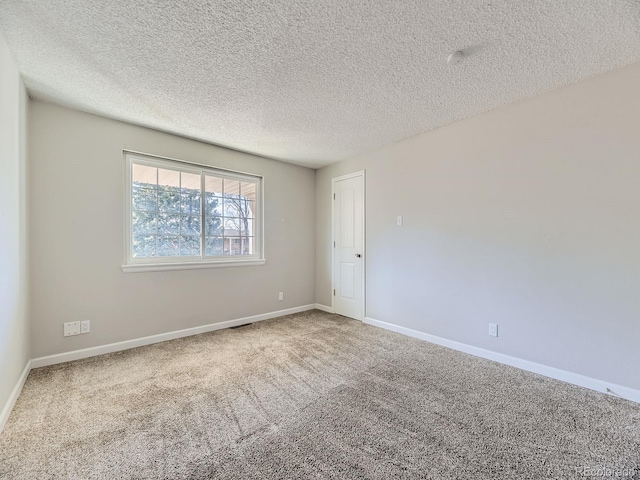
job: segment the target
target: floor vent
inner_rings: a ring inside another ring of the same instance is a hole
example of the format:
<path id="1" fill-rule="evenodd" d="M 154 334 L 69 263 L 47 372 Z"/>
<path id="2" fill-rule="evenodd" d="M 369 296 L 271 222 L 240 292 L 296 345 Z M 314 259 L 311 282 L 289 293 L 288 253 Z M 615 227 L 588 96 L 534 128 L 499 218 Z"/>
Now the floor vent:
<path id="1" fill-rule="evenodd" d="M 248 323 L 246 324 L 240 325 L 229 327 L 229 329 L 237 329 L 249 326 L 253 324 L 254 323 Z"/>

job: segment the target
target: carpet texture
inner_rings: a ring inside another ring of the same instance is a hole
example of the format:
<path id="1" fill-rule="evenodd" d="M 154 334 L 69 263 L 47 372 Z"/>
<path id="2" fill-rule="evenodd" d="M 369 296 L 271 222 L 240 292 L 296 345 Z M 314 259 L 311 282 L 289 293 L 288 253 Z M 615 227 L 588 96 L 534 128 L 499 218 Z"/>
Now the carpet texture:
<path id="1" fill-rule="evenodd" d="M 603 477 L 640 478 L 640 405 L 601 394 L 322 312 L 312 310 L 235 329 L 224 330 L 32 371 L 0 439 L 0 479 L 206 479 L 344 478 L 523 479 Z"/>

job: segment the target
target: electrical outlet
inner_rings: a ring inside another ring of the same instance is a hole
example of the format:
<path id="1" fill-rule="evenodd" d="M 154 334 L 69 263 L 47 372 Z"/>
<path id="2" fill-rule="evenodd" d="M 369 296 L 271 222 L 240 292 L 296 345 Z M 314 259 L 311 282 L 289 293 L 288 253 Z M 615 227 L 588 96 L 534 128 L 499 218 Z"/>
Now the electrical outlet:
<path id="1" fill-rule="evenodd" d="M 79 321 L 75 322 L 72 322 L 64 323 L 64 336 L 70 336 L 77 335 L 81 333 L 81 326 Z"/>
<path id="2" fill-rule="evenodd" d="M 403 224 L 403 216 L 397 216 L 397 226 L 402 226 Z"/>
<path id="3" fill-rule="evenodd" d="M 283 292 L 279 292 L 279 301 L 283 301 L 284 299 L 284 294 Z"/>
<path id="4" fill-rule="evenodd" d="M 498 337 L 498 325 L 494 323 L 489 323 L 489 335 L 491 336 Z"/>
<path id="5" fill-rule="evenodd" d="M 83 334 L 90 333 L 90 321 L 88 320 L 84 320 L 86 321 L 81 321 L 81 333 Z"/>

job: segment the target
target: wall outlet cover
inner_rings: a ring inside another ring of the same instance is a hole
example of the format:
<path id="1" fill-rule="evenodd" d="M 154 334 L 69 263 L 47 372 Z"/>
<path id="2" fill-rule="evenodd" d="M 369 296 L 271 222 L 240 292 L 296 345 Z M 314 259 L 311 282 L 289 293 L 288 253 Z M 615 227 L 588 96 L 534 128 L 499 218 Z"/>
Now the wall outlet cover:
<path id="1" fill-rule="evenodd" d="M 86 333 L 90 333 L 90 321 L 88 320 L 84 320 L 86 321 L 81 321 L 81 333 L 85 334 Z"/>
<path id="2" fill-rule="evenodd" d="M 81 328 L 79 320 L 78 322 L 72 322 L 64 323 L 64 335 L 65 337 L 70 336 L 77 335 L 81 333 Z"/>

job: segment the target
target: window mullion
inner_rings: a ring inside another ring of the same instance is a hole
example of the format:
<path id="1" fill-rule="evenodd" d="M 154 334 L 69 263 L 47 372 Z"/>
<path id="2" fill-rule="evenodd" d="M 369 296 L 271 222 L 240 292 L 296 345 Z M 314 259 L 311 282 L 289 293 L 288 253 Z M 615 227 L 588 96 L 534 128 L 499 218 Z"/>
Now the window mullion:
<path id="1" fill-rule="evenodd" d="M 201 170 L 201 187 L 200 185 L 201 193 L 201 229 L 200 235 L 201 247 L 201 259 L 205 259 L 205 248 L 206 244 L 205 237 L 205 230 L 206 226 L 205 224 L 206 220 L 205 209 L 205 194 L 206 196 L 205 187 L 205 172 Z"/>
<path id="2" fill-rule="evenodd" d="M 155 203 L 156 225 L 156 231 L 154 236 L 155 248 L 155 257 L 159 257 L 158 253 L 159 247 L 160 228 L 159 223 L 160 218 L 159 215 L 159 196 L 158 192 L 159 178 L 159 168 L 156 167 L 156 174 L 155 197 Z"/>
<path id="3" fill-rule="evenodd" d="M 226 187 L 226 183 L 223 178 L 222 187 L 222 195 L 221 199 L 222 203 L 221 210 L 222 215 L 221 218 L 221 227 L 222 249 L 222 256 L 225 256 L 224 250 L 226 239 L 225 229 L 226 225 L 226 198 L 225 193 Z M 229 249 L 230 251 L 230 244 Z"/>

